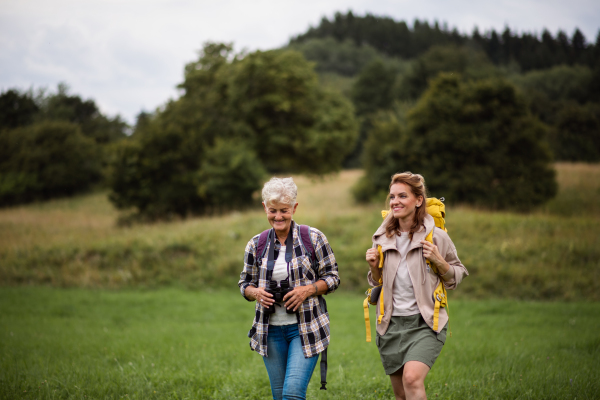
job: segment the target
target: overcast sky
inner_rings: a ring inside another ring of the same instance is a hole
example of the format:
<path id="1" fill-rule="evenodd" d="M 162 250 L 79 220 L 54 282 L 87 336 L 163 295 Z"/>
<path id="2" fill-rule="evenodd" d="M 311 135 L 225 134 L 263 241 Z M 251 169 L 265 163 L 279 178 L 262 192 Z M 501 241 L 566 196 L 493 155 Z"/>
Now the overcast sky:
<path id="1" fill-rule="evenodd" d="M 142 110 L 151 111 L 178 95 L 175 86 L 182 81 L 184 64 L 197 59 L 197 52 L 205 41 L 233 42 L 236 50 L 272 49 L 286 44 L 290 37 L 304 32 L 310 26 L 316 26 L 323 16 L 331 18 L 336 11 L 345 12 L 351 10 L 358 16 L 368 12 L 412 23 L 414 19 L 444 22 L 464 33 L 470 33 L 476 25 L 482 32 L 494 28 L 502 31 L 506 25 L 518 32 L 540 32 L 546 27 L 554 36 L 559 29 L 565 30 L 570 38 L 576 26 L 583 32 L 588 42 L 594 42 L 600 26 L 600 1 L 596 0 L 444 0 L 346 0 L 216 0 L 212 1 L 198 0 L 0 0 L 0 89 L 47 87 L 55 91 L 58 82 L 65 82 L 71 87 L 71 93 L 94 99 L 104 113 L 111 115 L 121 114 L 128 122 L 134 122 L 136 114 Z"/>

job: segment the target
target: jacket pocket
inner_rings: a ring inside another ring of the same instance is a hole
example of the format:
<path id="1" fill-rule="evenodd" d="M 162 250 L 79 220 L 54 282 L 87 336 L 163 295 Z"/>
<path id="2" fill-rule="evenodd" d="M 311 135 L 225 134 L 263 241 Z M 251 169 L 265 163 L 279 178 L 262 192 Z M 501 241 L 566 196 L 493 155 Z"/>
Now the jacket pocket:
<path id="1" fill-rule="evenodd" d="M 441 332 L 436 334 L 437 338 L 437 340 L 445 344 L 447 331 L 447 323 L 446 326 L 440 331 Z"/>

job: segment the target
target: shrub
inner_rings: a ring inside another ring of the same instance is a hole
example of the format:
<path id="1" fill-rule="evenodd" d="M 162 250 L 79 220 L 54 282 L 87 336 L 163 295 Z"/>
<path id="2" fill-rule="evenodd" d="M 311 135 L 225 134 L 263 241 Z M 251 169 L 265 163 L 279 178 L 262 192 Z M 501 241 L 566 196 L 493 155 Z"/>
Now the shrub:
<path id="1" fill-rule="evenodd" d="M 83 136 L 78 126 L 67 122 L 43 122 L 24 127 L 0 132 L 0 205 L 10 205 L 71 195 L 84 191 L 100 179 L 100 156 L 97 148 L 92 140 Z"/>
<path id="2" fill-rule="evenodd" d="M 143 217 L 150 220 L 168 217 L 173 215 L 184 216 L 190 213 L 202 213 L 206 205 L 197 193 L 197 172 L 202 161 L 201 154 L 191 138 L 175 127 L 159 131 L 149 130 L 138 140 L 124 141 L 114 146 L 114 152 L 111 167 L 109 185 L 112 191 L 109 195 L 110 200 L 120 209 L 134 209 Z"/>
<path id="3" fill-rule="evenodd" d="M 252 195 L 262 183 L 265 173 L 264 168 L 253 151 L 248 151 L 246 143 L 221 140 L 217 140 L 214 146 L 206 152 L 206 156 L 198 173 L 198 193 L 201 199 L 212 209 L 221 210 L 231 208 L 245 208 L 252 204 Z"/>
<path id="4" fill-rule="evenodd" d="M 408 170 L 424 175 L 431 194 L 438 197 L 444 197 L 451 202 L 464 202 L 488 208 L 509 208 L 526 210 L 553 197 L 557 189 L 550 150 L 546 140 L 546 130 L 540 122 L 530 115 L 524 102 L 518 95 L 514 87 L 503 80 L 492 80 L 464 83 L 457 77 L 443 74 L 435 80 L 416 106 L 408 115 L 406 128 L 399 122 L 388 117 L 376 123 L 368 142 L 366 173 L 361 190 L 368 194 L 362 195 L 362 199 L 383 190 L 387 190 L 390 176 L 394 173 Z"/>

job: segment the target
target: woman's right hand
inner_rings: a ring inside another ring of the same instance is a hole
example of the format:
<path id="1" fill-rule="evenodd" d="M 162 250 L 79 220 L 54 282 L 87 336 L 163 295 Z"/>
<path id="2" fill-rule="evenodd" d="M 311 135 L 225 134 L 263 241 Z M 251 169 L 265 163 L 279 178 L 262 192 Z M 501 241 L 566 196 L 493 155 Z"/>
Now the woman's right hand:
<path id="1" fill-rule="evenodd" d="M 380 258 L 379 253 L 377 248 L 369 248 L 366 253 L 366 260 L 369 264 L 372 270 L 373 269 L 377 269 L 379 265 L 380 260 L 378 259 Z"/>
<path id="2" fill-rule="evenodd" d="M 269 293 L 263 288 L 257 288 L 253 286 L 248 286 L 246 289 L 246 297 L 253 298 L 260 304 L 265 307 L 270 307 L 274 302 L 273 295 Z M 248 293 L 249 291 L 250 289 L 250 293 Z"/>

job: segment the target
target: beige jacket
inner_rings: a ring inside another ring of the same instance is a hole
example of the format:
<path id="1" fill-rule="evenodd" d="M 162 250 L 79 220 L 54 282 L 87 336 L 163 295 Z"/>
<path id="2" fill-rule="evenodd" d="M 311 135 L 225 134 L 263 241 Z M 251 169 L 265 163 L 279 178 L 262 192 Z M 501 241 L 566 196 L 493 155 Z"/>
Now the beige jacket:
<path id="1" fill-rule="evenodd" d="M 433 329 L 433 318 L 435 301 L 432 294 L 440 282 L 440 277 L 429 268 L 422 253 L 422 244 L 420 243 L 435 226 L 433 218 L 427 214 L 425 221 L 425 227 L 414 233 L 412 241 L 407 256 L 408 271 L 411 279 L 418 307 L 426 323 Z M 382 271 L 384 295 L 384 316 L 381 323 L 377 324 L 377 331 L 380 335 L 384 335 L 388 328 L 393 310 L 393 299 L 392 299 L 394 279 L 400 264 L 401 258 L 400 254 L 396 247 L 396 237 L 386 238 L 385 231 L 386 219 L 372 237 L 374 246 L 381 245 L 385 257 Z M 447 233 L 436 227 L 433 236 L 433 240 L 439 251 L 451 268 L 444 276 L 444 286 L 450 290 L 455 289 L 468 272 L 459 259 L 454 245 Z M 448 322 L 448 315 L 446 309 L 442 308 L 439 314 L 438 334 Z M 368 279 L 370 286 L 377 286 L 378 282 L 374 281 L 369 270 Z M 378 317 L 380 312 L 379 300 L 376 308 Z"/>

